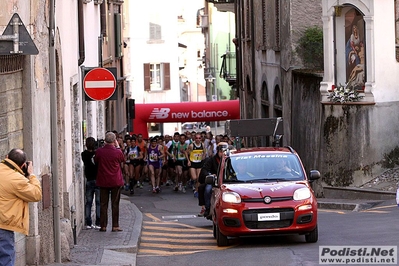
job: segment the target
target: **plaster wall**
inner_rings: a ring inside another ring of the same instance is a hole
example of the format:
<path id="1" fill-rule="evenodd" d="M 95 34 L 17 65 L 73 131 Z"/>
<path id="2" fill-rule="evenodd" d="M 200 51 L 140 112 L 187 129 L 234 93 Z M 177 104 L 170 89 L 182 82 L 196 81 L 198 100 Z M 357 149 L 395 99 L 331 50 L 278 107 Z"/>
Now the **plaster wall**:
<path id="1" fill-rule="evenodd" d="M 374 37 L 375 57 L 374 61 L 375 75 L 375 84 L 372 90 L 376 102 L 395 102 L 399 100 L 399 94 L 397 93 L 397 89 L 399 82 L 399 75 L 393 74 L 399 72 L 399 62 L 396 61 L 395 48 L 395 44 L 394 1 L 385 0 L 381 1 L 378 0 L 374 5 Z"/>
<path id="2" fill-rule="evenodd" d="M 75 118 L 73 115 L 73 108 L 74 102 L 72 93 L 77 82 L 79 82 L 78 75 L 79 75 L 77 66 L 78 54 L 78 31 L 73 29 L 78 29 L 77 4 L 77 0 L 65 1 L 57 2 L 56 9 L 56 26 L 58 31 L 60 43 L 58 44 L 57 49 L 62 60 L 62 73 L 56 73 L 61 76 L 63 89 L 58 97 L 63 107 L 63 111 L 58 114 L 60 118 L 64 121 L 63 125 L 64 129 L 62 139 L 65 156 L 64 161 L 64 165 L 73 165 L 73 145 L 74 145 L 72 136 L 73 122 Z M 73 168 L 69 167 L 65 167 L 65 178 L 63 190 L 66 190 L 73 181 Z"/>

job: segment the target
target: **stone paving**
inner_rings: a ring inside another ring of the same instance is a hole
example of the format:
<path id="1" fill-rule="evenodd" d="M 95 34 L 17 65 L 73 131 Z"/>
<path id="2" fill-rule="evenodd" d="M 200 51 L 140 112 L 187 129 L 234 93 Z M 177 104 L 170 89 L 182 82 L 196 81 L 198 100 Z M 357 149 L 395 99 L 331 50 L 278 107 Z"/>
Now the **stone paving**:
<path id="1" fill-rule="evenodd" d="M 121 266 L 136 265 L 136 256 L 138 239 L 141 231 L 142 215 L 135 205 L 128 200 L 128 196 L 121 194 L 120 211 L 120 227 L 124 230 L 121 232 L 111 232 L 112 226 L 109 222 L 106 233 L 93 229 L 85 229 L 81 231 L 77 238 L 77 244 L 71 250 L 71 261 L 60 264 L 50 264 L 54 266 L 62 265 L 81 266 L 96 265 Z M 111 220 L 111 214 L 109 209 L 109 221 Z"/>

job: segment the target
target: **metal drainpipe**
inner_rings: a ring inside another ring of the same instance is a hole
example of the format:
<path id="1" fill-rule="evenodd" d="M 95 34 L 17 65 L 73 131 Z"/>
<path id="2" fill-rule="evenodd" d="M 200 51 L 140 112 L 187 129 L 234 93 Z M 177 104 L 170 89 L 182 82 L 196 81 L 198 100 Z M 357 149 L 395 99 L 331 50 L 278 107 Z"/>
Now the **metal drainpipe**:
<path id="1" fill-rule="evenodd" d="M 52 174 L 53 206 L 53 215 L 54 237 L 54 244 L 55 262 L 61 263 L 61 246 L 60 235 L 59 190 L 59 183 L 58 176 L 55 174 L 58 173 L 58 157 L 57 159 L 58 151 L 58 140 L 57 136 L 58 132 L 57 127 L 57 99 L 56 76 L 56 67 L 55 44 L 55 0 L 50 0 L 49 19 L 50 17 L 49 26 L 49 67 L 50 83 L 50 87 L 51 131 L 54 134 L 51 134 L 51 146 Z"/>
<path id="2" fill-rule="evenodd" d="M 84 21 L 83 4 L 83 0 L 78 0 L 78 31 L 79 41 L 78 39 L 79 45 L 79 53 L 78 66 L 82 65 L 85 60 L 85 40 L 84 35 L 85 37 L 84 26 Z"/>
<path id="3" fill-rule="evenodd" d="M 255 94 L 255 99 L 256 97 L 256 90 L 257 92 L 255 85 L 256 85 L 255 76 L 255 65 L 256 67 L 255 60 L 255 29 L 254 22 L 255 24 L 254 13 L 254 4 L 252 0 L 251 3 L 251 28 L 251 45 L 252 55 L 251 53 L 252 61 L 252 81 L 251 88 L 252 94 Z M 252 115 L 252 116 L 254 116 L 249 118 L 254 118 L 258 115 L 253 112 Z M 252 97 L 253 98 L 248 100 L 253 101 L 254 95 L 251 95 Z M 257 110 L 257 108 L 254 109 Z"/>

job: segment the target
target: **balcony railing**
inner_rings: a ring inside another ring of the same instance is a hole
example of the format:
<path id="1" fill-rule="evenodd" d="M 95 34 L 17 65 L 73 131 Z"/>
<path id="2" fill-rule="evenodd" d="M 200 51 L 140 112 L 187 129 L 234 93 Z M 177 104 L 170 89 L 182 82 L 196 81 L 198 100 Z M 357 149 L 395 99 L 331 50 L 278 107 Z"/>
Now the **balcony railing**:
<path id="1" fill-rule="evenodd" d="M 233 52 L 228 52 L 222 56 L 222 63 L 220 73 L 219 75 L 228 82 L 230 86 L 234 85 L 236 82 L 236 78 L 237 74 L 236 71 L 236 54 Z"/>

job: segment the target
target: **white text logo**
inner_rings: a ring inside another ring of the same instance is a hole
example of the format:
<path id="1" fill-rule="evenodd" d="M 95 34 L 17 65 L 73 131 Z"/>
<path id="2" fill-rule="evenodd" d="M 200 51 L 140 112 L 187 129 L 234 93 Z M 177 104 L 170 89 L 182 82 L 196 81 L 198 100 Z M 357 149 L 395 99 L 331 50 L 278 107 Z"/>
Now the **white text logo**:
<path id="1" fill-rule="evenodd" d="M 168 117 L 170 110 L 169 108 L 154 108 L 149 117 L 149 119 L 164 119 L 168 118 Z"/>
<path id="2" fill-rule="evenodd" d="M 369 264 L 375 264 L 379 265 L 386 264 L 397 264 L 397 246 L 319 246 L 319 264 L 345 264 L 349 265 L 358 264 L 362 265 Z"/>
<path id="3" fill-rule="evenodd" d="M 204 118 L 228 118 L 229 114 L 229 112 L 225 110 L 213 111 L 206 111 L 206 110 L 195 112 L 196 111 L 182 112 L 170 112 L 170 108 L 154 108 L 151 113 L 149 117 L 149 119 L 165 119 L 169 118 L 169 113 L 171 119 L 195 119 L 193 120 Z"/>

